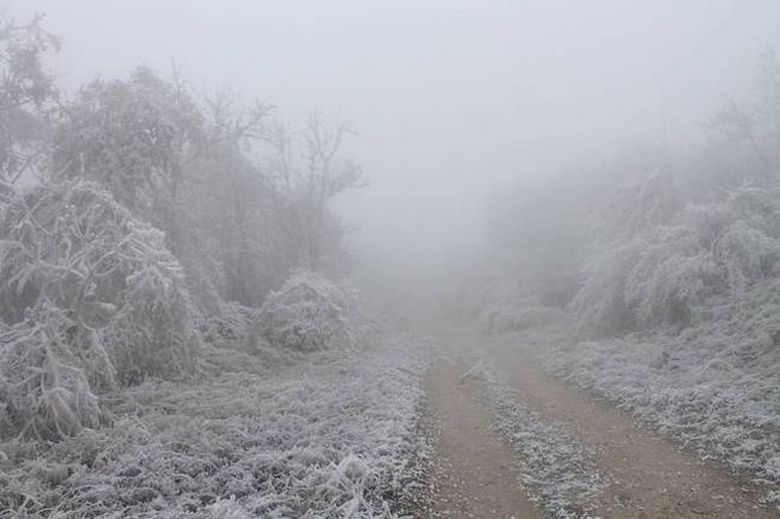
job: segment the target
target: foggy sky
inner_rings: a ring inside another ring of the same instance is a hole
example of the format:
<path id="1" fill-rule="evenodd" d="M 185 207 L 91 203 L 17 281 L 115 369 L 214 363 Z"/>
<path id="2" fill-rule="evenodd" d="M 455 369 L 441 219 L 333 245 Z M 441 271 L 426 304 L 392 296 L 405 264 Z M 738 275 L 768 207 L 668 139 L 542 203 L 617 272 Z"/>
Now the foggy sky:
<path id="1" fill-rule="evenodd" d="M 197 92 L 208 93 L 226 87 L 242 98 L 270 101 L 293 123 L 307 108 L 318 107 L 351 121 L 361 134 L 348 150 L 364 164 L 370 186 L 342 200 L 342 212 L 360 228 L 352 239 L 365 258 L 435 267 L 448 252 L 460 250 L 478 240 L 485 194 L 520 177 L 544 174 L 585 154 L 604 152 L 634 138 L 681 143 L 696 137 L 699 125 L 726 96 L 745 94 L 760 51 L 768 46 L 780 51 L 780 2 L 774 0 L 580 1 L 372 1 L 131 0 L 11 0 L 10 12 L 22 18 L 35 11 L 47 13 L 46 26 L 64 39 L 64 47 L 52 66 L 68 91 L 95 77 L 124 77 L 132 67 L 144 64 L 167 76 L 172 59 Z"/>

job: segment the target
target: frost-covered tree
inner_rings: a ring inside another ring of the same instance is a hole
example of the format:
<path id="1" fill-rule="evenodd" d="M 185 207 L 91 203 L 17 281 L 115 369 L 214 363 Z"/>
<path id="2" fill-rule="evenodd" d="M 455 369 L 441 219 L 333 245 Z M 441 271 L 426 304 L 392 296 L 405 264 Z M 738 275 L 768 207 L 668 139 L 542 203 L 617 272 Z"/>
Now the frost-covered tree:
<path id="1" fill-rule="evenodd" d="M 242 108 L 224 93 L 204 101 L 201 108 L 204 122 L 202 143 L 186 162 L 186 177 L 181 187 L 178 211 L 186 231 L 176 249 L 193 276 L 210 284 L 223 299 L 258 307 L 269 290 L 278 287 L 288 273 L 289 265 L 282 265 L 278 258 L 279 243 L 267 179 L 252 157 L 258 146 L 266 137 L 270 107 L 262 105 Z"/>
<path id="2" fill-rule="evenodd" d="M 200 341 L 196 333 L 197 314 L 190 301 L 178 261 L 165 247 L 162 233 L 135 218 L 99 185 L 82 180 L 18 190 L 7 184 L 0 185 L 0 398 L 0 427 L 6 432 L 32 431 L 49 437 L 69 434 L 96 422 L 96 401 L 93 391 L 139 382 L 148 376 L 180 377 L 193 372 Z"/>
<path id="3" fill-rule="evenodd" d="M 362 186 L 363 177 L 361 167 L 352 160 L 342 158 L 340 154 L 344 139 L 352 133 L 345 123 L 329 125 L 320 112 L 315 111 L 310 114 L 303 132 L 302 142 L 293 139 L 283 126 L 277 125 L 271 134 L 271 142 L 275 151 L 270 160 L 265 161 L 264 168 L 267 174 L 280 229 L 291 246 L 291 260 L 298 267 L 316 271 L 323 270 L 333 272 L 342 269 L 347 261 L 340 242 L 345 230 L 330 210 L 330 203 L 333 198 L 346 190 Z M 300 154 L 304 160 L 296 160 Z"/>
<path id="4" fill-rule="evenodd" d="M 747 148 L 747 156 L 752 159 L 753 164 L 747 163 L 742 166 L 751 166 L 747 171 L 747 179 L 744 171 L 738 172 L 743 179 L 756 182 L 776 181 L 780 171 L 780 65 L 774 52 L 767 49 L 759 58 L 759 72 L 754 85 L 754 91 L 749 103 L 739 103 L 730 97 L 709 121 L 709 127 L 718 132 L 731 144 Z M 738 148 L 733 151 L 745 151 Z"/>
<path id="5" fill-rule="evenodd" d="M 58 126 L 55 153 L 55 178 L 89 178 L 107 187 L 135 216 L 149 221 L 166 233 L 166 242 L 184 263 L 190 285 L 199 301 L 210 313 L 219 310 L 220 299 L 258 306 L 269 291 L 279 286 L 294 268 L 334 269 L 344 261 L 340 244 L 344 231 L 328 208 L 328 201 L 340 191 L 356 185 L 361 171 L 351 162 L 340 159 L 339 150 L 347 127 L 327 128 L 318 115 L 311 116 L 301 138 L 292 139 L 280 125 L 272 125 L 268 119 L 272 108 L 263 105 L 241 108 L 226 94 L 196 102 L 183 83 L 164 81 L 147 69 L 137 69 L 127 81 L 91 82 L 67 108 L 64 122 Z"/>
<path id="6" fill-rule="evenodd" d="M 41 27 L 42 16 L 37 16 L 26 24 L 17 24 L 12 20 L 4 18 L 0 12 L 0 180 L 14 183 L 24 175 L 41 169 L 48 160 L 48 138 L 50 133 L 47 118 L 48 112 L 57 96 L 57 90 L 50 75 L 45 72 L 42 65 L 42 57 L 47 51 L 59 48 L 59 41 Z"/>
<path id="7" fill-rule="evenodd" d="M 108 81 L 96 80 L 82 89 L 76 100 L 65 107 L 66 116 L 56 130 L 53 175 L 57 178 L 87 178 L 105 186 L 120 203 L 132 211 L 134 215 L 150 222 L 168 233 L 168 245 L 175 248 L 179 228 L 175 210 L 184 171 L 184 161 L 189 152 L 201 139 L 201 114 L 188 94 L 177 86 L 161 79 L 147 68 L 138 68 L 125 80 Z"/>
<path id="8" fill-rule="evenodd" d="M 359 183 L 360 169 L 339 155 L 347 127 L 328 128 L 317 114 L 311 117 L 304 132 L 291 135 L 269 121 L 270 107 L 259 105 L 243 109 L 224 96 L 198 101 L 179 80 L 166 81 L 145 67 L 134 70 L 127 79 L 90 82 L 71 101 L 60 103 L 52 79 L 42 71 L 41 57 L 59 43 L 42 30 L 37 17 L 27 26 L 0 19 L 0 435 L 29 434 L 54 439 L 77 433 L 85 427 L 96 427 L 108 419 L 100 403 L 101 392 L 155 377 L 178 379 L 198 371 L 201 338 L 244 340 L 251 320 L 270 292 L 278 290 L 264 309 L 276 308 L 274 334 L 291 322 L 294 335 L 300 322 L 310 324 L 302 350 L 351 339 L 350 330 L 343 327 L 346 308 L 326 280 L 312 273 L 317 282 L 281 285 L 301 266 L 331 273 L 343 268 L 342 238 L 345 231 L 331 212 L 329 201 L 339 193 Z M 35 181 L 13 184 L 30 171 L 42 173 Z M 310 299 L 308 285 L 321 297 Z"/>

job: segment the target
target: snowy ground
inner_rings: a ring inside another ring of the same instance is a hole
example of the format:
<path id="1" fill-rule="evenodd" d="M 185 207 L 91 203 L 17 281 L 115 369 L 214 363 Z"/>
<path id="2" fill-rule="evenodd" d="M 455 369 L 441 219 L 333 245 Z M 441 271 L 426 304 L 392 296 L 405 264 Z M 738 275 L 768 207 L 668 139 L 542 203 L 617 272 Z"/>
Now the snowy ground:
<path id="1" fill-rule="evenodd" d="M 591 455 L 558 424 L 545 422 L 522 404 L 522 396 L 497 375 L 496 370 L 480 362 L 469 371 L 469 375 L 474 377 L 480 382 L 481 396 L 490 412 L 493 420 L 501 434 L 519 453 L 519 469 L 520 479 L 532 500 L 540 504 L 554 517 L 562 519 L 592 517 L 594 498 L 607 486 L 604 478 L 600 475 Z"/>
<path id="2" fill-rule="evenodd" d="M 527 344 L 545 368 L 573 383 L 608 398 L 660 432 L 671 436 L 697 451 L 702 457 L 721 459 L 769 488 L 768 501 L 780 503 L 780 360 L 777 348 L 766 347 L 750 358 L 743 350 L 734 352 L 738 343 L 706 329 L 695 330 L 683 337 L 630 338 L 584 342 L 573 341 L 563 331 L 549 330 L 523 333 L 517 344 Z"/>
<path id="3" fill-rule="evenodd" d="M 83 431 L 80 435 L 57 444 L 18 440 L 0 445 L 0 517 L 219 517 L 235 519 L 247 517 L 403 517 L 416 492 L 427 447 L 418 432 L 421 395 L 419 380 L 428 360 L 426 343 L 414 335 L 386 337 L 369 349 L 259 358 L 228 350 L 212 350 L 208 364 L 214 375 L 196 383 L 149 382 L 112 396 L 111 409 L 119 418 L 112 428 Z"/>

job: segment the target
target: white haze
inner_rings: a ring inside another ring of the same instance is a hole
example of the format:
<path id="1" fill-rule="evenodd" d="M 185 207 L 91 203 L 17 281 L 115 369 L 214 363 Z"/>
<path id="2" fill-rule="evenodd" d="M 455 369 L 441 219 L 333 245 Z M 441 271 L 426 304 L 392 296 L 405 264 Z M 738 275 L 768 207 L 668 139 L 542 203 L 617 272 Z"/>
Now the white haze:
<path id="1" fill-rule="evenodd" d="M 604 1 L 372 1 L 128 0 L 19 0 L 9 4 L 20 19 L 33 12 L 47 13 L 46 27 L 64 39 L 64 47 L 52 64 L 63 86 L 71 91 L 94 77 L 123 77 L 135 65 L 147 65 L 166 75 L 174 61 L 181 75 L 203 94 L 227 88 L 240 98 L 272 102 L 288 121 L 297 121 L 311 106 L 350 121 L 359 134 L 348 149 L 363 165 L 370 185 L 340 200 L 343 216 L 357 228 L 351 240 L 364 266 L 427 275 L 473 253 L 480 244 L 484 206 L 489 194 L 521 179 L 546 174 L 587 155 L 606 153 L 625 142 L 686 143 L 698 136 L 698 126 L 726 96 L 744 94 L 760 51 L 768 47 L 780 50 L 780 2 L 772 0 Z"/>

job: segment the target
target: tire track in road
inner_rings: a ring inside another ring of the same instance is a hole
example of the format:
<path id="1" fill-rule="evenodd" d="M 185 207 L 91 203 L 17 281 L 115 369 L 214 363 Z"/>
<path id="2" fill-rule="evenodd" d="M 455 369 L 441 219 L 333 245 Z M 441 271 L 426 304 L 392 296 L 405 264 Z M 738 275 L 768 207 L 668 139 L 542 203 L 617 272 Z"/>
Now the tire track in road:
<path id="1" fill-rule="evenodd" d="M 465 372 L 466 364 L 443 358 L 435 364 L 428 373 L 424 384 L 432 416 L 435 458 L 433 462 L 431 508 L 419 514 L 424 518 L 534 519 L 546 517 L 545 513 L 528 499 L 517 479 L 516 466 L 517 453 L 503 441 L 492 425 L 490 415 L 479 400 L 472 382 L 463 380 L 461 376 Z"/>

